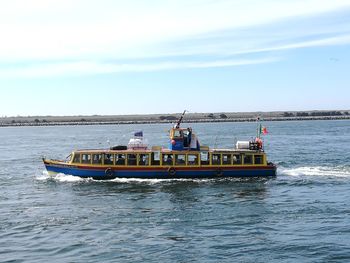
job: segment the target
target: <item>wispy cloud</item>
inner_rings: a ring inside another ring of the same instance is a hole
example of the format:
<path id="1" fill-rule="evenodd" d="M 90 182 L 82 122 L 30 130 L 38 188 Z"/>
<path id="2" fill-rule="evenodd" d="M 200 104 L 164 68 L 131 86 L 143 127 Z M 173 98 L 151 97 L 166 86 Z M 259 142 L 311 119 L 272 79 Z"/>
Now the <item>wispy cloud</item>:
<path id="1" fill-rule="evenodd" d="M 183 69 L 209 68 L 218 67 L 228 67 L 248 65 L 268 63 L 276 62 L 280 58 L 271 58 L 238 60 L 227 60 L 205 61 L 193 61 L 171 62 L 162 62 L 146 64 L 135 63 L 133 64 L 120 63 L 122 64 L 115 63 L 83 61 L 65 63 L 35 64 L 9 69 L 0 69 L 0 77 L 5 78 L 16 78 L 20 77 L 25 78 L 48 77 L 55 77 L 64 75 L 73 76 L 78 76 L 96 74 L 105 74 L 127 72 L 146 72 L 166 70 Z"/>
<path id="2" fill-rule="evenodd" d="M 326 38 L 316 39 L 315 40 L 303 41 L 287 44 L 281 45 L 277 45 L 263 48 L 251 49 L 243 50 L 236 52 L 232 52 L 231 55 L 235 54 L 238 55 L 247 54 L 258 53 L 276 51 L 287 50 L 304 48 L 317 47 L 328 46 L 341 45 L 350 44 L 350 34 L 348 35 L 343 35 Z"/>
<path id="3" fill-rule="evenodd" d="M 350 0 L 293 0 L 279 1 L 275 0 L 259 1 L 254 0 L 236 1 L 221 0 L 216 1 L 202 0 L 184 1 L 186 0 L 173 1 L 151 0 L 146 2 L 134 1 L 120 1 L 106 0 L 102 1 L 36 0 L 27 1 L 13 0 L 0 3 L 0 59 L 4 62 L 0 72 L 0 76 L 41 76 L 83 74 L 95 74 L 119 72 L 144 71 L 171 69 L 233 66 L 272 62 L 278 54 L 268 54 L 254 58 L 254 53 L 261 53 L 319 46 L 342 45 L 350 43 L 350 19 L 336 20 L 334 15 L 340 12 L 349 14 Z M 125 63 L 105 63 L 109 60 L 125 59 Z M 18 67 L 6 68 L 6 62 L 11 64 L 19 62 Z M 193 56 L 204 56 L 206 59 L 194 59 Z M 164 62 L 159 62 L 158 58 L 164 58 Z M 43 66 L 42 60 L 49 62 Z M 74 61 L 69 63 L 64 63 L 60 61 Z"/>

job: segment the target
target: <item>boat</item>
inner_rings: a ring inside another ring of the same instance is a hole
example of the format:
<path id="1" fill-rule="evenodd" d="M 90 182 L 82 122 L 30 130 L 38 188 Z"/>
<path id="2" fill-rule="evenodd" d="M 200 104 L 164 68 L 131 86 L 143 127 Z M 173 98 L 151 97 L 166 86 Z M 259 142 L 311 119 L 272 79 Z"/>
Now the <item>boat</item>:
<path id="1" fill-rule="evenodd" d="M 272 177 L 276 176 L 276 165 L 270 162 L 268 162 L 261 137 L 261 123 L 258 127 L 257 137 L 253 140 L 249 141 L 238 141 L 231 149 L 221 149 L 211 148 L 201 145 L 197 136 L 190 127 L 184 128 L 180 127 L 186 111 L 184 111 L 177 122 L 169 131 L 169 147 L 153 146 L 151 148 L 143 137 L 143 132 L 136 132 L 127 145 L 122 145 L 111 147 L 107 149 L 87 149 L 73 151 L 65 160 L 57 160 L 42 158 L 48 174 L 52 175 L 60 173 L 79 177 L 106 180 L 118 178 L 168 179 L 173 178 L 211 178 L 234 177 Z"/>

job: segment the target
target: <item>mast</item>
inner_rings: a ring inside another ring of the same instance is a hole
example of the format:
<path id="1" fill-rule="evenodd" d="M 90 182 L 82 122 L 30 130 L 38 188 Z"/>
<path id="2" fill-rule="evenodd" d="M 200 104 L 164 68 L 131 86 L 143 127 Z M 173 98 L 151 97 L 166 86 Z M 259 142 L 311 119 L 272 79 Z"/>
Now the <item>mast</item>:
<path id="1" fill-rule="evenodd" d="M 177 122 L 175 126 L 176 130 L 177 129 L 179 128 L 184 116 L 186 112 L 186 110 L 184 110 L 184 111 Z"/>

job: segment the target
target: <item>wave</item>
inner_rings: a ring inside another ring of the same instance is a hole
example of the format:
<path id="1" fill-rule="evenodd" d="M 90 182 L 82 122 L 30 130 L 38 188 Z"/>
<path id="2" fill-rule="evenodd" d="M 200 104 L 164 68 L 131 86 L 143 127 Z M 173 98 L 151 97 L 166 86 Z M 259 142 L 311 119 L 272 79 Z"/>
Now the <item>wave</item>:
<path id="1" fill-rule="evenodd" d="M 45 169 L 40 175 L 36 175 L 35 178 L 36 180 L 43 181 L 54 180 L 60 182 L 80 182 L 92 180 L 92 179 L 89 178 L 87 179 L 75 176 L 63 174 L 64 173 L 59 173 L 54 175 L 50 175 Z"/>
<path id="2" fill-rule="evenodd" d="M 350 167 L 348 166 L 340 166 L 336 167 L 324 166 L 302 166 L 304 167 L 286 168 L 282 167 L 278 167 L 277 174 L 277 175 L 294 176 L 319 176 L 332 177 L 336 177 L 343 178 L 350 177 Z"/>
<path id="3" fill-rule="evenodd" d="M 202 183 L 215 181 L 215 179 L 182 179 L 178 178 L 164 179 L 151 179 L 129 178 L 117 178 L 110 180 L 95 180 L 91 178 L 83 178 L 76 176 L 69 175 L 61 173 L 55 174 L 56 175 L 51 175 L 45 170 L 39 175 L 35 175 L 35 179 L 39 181 L 45 181 L 52 180 L 60 182 L 97 182 L 104 183 L 102 182 L 123 183 L 139 183 L 154 184 L 170 182 L 187 182 Z"/>
<path id="4" fill-rule="evenodd" d="M 200 183 L 213 181 L 213 179 L 179 179 L 174 178 L 170 179 L 149 179 L 131 178 L 116 178 L 112 180 L 110 180 L 111 182 L 124 183 L 139 183 L 154 184 L 170 182 L 191 182 Z"/>

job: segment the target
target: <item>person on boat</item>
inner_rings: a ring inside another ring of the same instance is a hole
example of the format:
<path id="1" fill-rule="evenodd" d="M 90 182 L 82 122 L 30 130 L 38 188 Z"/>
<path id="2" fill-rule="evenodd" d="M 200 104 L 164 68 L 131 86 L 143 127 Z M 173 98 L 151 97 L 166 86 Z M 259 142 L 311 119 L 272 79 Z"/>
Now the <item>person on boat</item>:
<path id="1" fill-rule="evenodd" d="M 105 154 L 104 164 L 113 164 L 113 155 L 109 154 Z"/>
<path id="2" fill-rule="evenodd" d="M 163 161 L 164 164 L 167 164 L 172 165 L 173 161 L 172 160 L 172 156 L 170 153 L 169 155 L 165 155 Z"/>
<path id="3" fill-rule="evenodd" d="M 262 139 L 257 137 L 255 140 L 256 143 L 259 150 L 263 148 L 263 143 Z"/>
<path id="4" fill-rule="evenodd" d="M 189 140 L 189 144 L 190 150 L 199 150 L 200 148 L 200 146 L 199 141 L 197 137 L 193 132 L 192 134 L 192 130 L 191 128 L 189 135 L 190 135 Z"/>
<path id="5" fill-rule="evenodd" d="M 183 133 L 183 144 L 184 148 L 188 148 L 190 146 L 192 133 L 192 129 L 190 127 L 188 128 L 186 129 L 188 130 L 184 130 Z"/>
<path id="6" fill-rule="evenodd" d="M 125 155 L 121 154 L 118 154 L 116 160 L 116 164 L 119 165 L 125 165 L 125 159 L 126 161 Z"/>

